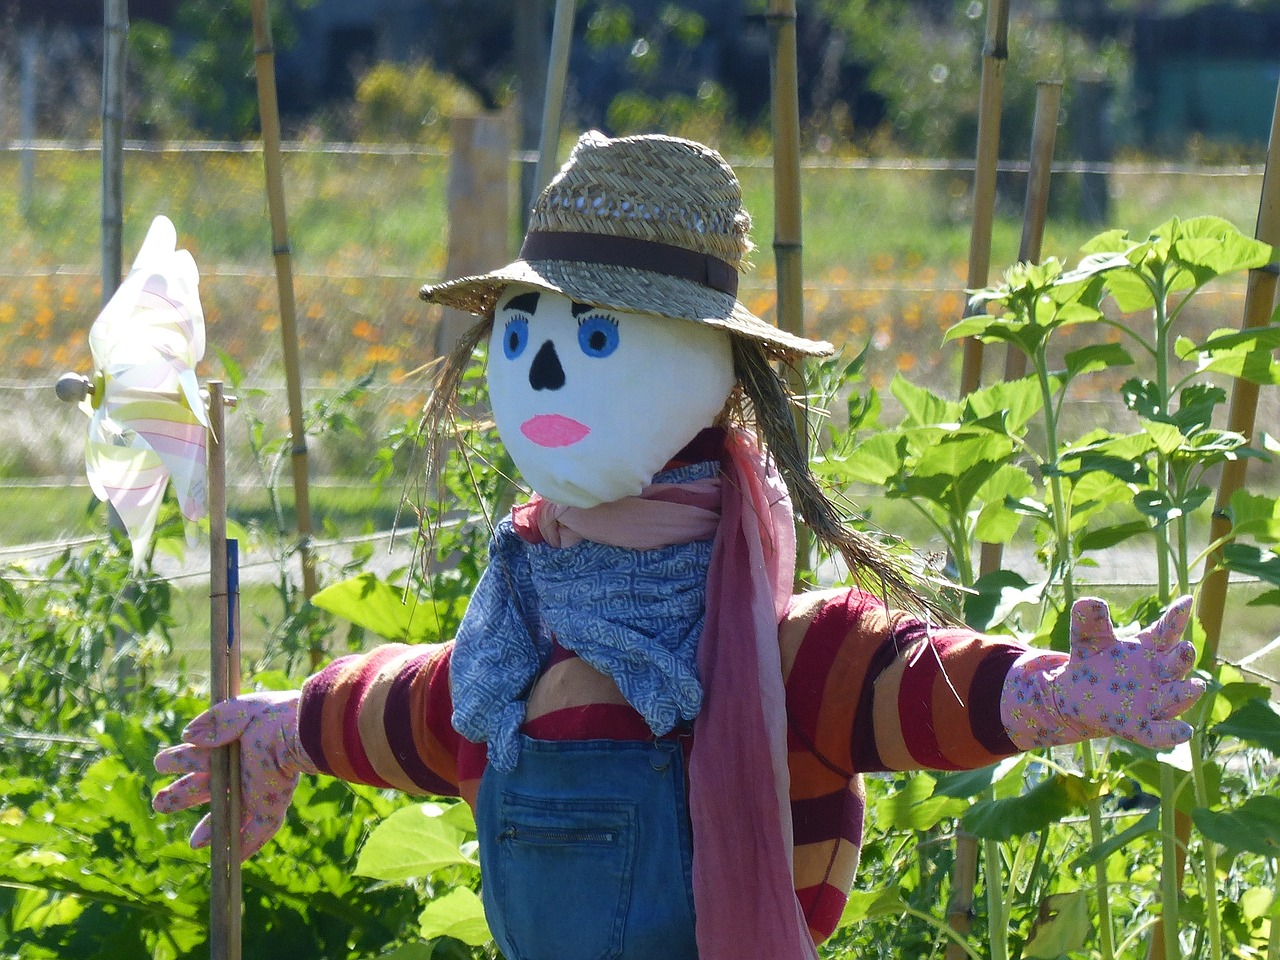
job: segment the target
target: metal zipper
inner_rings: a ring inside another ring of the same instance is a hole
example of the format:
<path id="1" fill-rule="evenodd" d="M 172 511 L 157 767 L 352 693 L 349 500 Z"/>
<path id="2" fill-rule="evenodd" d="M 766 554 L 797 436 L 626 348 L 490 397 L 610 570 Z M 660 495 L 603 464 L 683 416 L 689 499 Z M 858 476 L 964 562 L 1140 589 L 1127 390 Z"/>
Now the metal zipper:
<path id="1" fill-rule="evenodd" d="M 617 839 L 617 833 L 612 831 L 564 830 L 509 826 L 499 835 L 499 839 L 537 843 L 614 843 Z"/>

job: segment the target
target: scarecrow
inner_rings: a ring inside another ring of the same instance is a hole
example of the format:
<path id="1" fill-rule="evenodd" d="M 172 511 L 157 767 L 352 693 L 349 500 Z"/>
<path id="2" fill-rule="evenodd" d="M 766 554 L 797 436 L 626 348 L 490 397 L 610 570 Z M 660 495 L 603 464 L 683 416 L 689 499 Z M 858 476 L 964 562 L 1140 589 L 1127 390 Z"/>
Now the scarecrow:
<path id="1" fill-rule="evenodd" d="M 715 151 L 693 141 L 657 136 L 610 139 L 592 131 L 580 139 L 566 165 L 537 199 L 519 259 L 498 271 L 423 288 L 423 299 L 471 311 L 481 318 L 448 360 L 424 415 L 437 436 L 474 349 L 488 341 L 488 389 L 499 434 L 534 496 L 495 527 L 488 564 L 454 640 L 430 647 L 390 644 L 336 660 L 294 692 L 244 695 L 205 712 L 155 761 L 159 771 L 186 774 L 156 795 L 157 811 L 183 809 L 207 800 L 209 752 L 238 738 L 242 747 L 243 855 L 255 852 L 278 829 L 299 774 L 316 772 L 411 793 L 462 796 L 476 814 L 485 908 L 497 943 L 510 960 L 804 958 L 835 929 L 854 877 L 862 837 L 864 772 L 975 768 L 1027 749 L 1113 735 L 1164 748 L 1190 737 L 1182 714 L 1204 689 L 1189 673 L 1194 650 L 1181 636 L 1191 606 L 1185 598 L 1133 639 L 1117 640 L 1104 602 L 1082 599 L 1071 612 L 1071 654 L 1042 651 L 939 622 L 908 574 L 873 540 L 850 529 L 816 485 L 776 363 L 829 354 L 830 344 L 795 337 L 755 317 L 735 297 L 750 225 L 734 172 Z M 818 540 L 843 556 L 863 587 L 793 594 L 794 508 Z M 207 819 L 193 833 L 193 846 L 209 843 Z"/>

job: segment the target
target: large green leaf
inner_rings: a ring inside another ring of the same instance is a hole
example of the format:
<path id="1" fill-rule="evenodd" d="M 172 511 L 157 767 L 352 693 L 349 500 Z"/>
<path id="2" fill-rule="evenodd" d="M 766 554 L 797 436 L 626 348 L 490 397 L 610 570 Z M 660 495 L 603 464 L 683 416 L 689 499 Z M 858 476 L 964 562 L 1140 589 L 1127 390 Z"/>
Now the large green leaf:
<path id="1" fill-rule="evenodd" d="M 972 770 L 951 772 L 939 775 L 934 788 L 934 795 L 963 799 L 974 797 L 1010 776 L 1021 771 L 1025 766 L 1027 759 L 1025 755 L 1015 755 L 988 766 Z"/>
<path id="2" fill-rule="evenodd" d="M 1234 711 L 1229 718 L 1213 727 L 1213 732 L 1220 735 L 1229 735 L 1254 745 L 1265 748 L 1280 758 L 1280 717 L 1270 703 L 1261 699 L 1249 699 Z"/>
<path id="3" fill-rule="evenodd" d="M 1232 524 L 1232 532 L 1234 536 L 1248 536 L 1262 543 L 1269 544 L 1280 543 L 1280 498 L 1250 493 L 1245 490 L 1239 490 L 1232 496 L 1227 512 Z"/>
<path id="4" fill-rule="evenodd" d="M 1223 557 L 1226 565 L 1230 570 L 1255 576 L 1275 586 L 1280 586 L 1280 556 L 1270 550 L 1265 550 L 1245 544 L 1227 544 L 1223 550 Z"/>
<path id="5" fill-rule="evenodd" d="M 1018 434 L 1043 406 L 1043 397 L 1038 383 L 1034 377 L 1027 377 L 1019 380 L 999 382 L 969 395 L 964 403 L 967 409 L 976 420 L 1001 414 L 1005 433 Z"/>
<path id="6" fill-rule="evenodd" d="M 906 416 L 904 422 L 914 425 L 931 425 L 957 421 L 960 417 L 961 405 L 953 401 L 949 401 L 923 387 L 913 384 L 899 373 L 890 384 L 890 391 L 902 405 Z"/>
<path id="7" fill-rule="evenodd" d="M 465 887 L 456 887 L 445 894 L 428 902 L 419 917 L 421 936 L 427 939 L 448 936 L 473 946 L 482 946 L 493 938 L 486 921 L 481 900 L 473 891 Z"/>
<path id="8" fill-rule="evenodd" d="M 334 614 L 389 640 L 415 642 L 434 637 L 434 619 L 428 606 L 419 606 L 412 590 L 406 598 L 403 590 L 392 586 L 371 573 L 364 573 L 324 588 L 315 594 L 311 601 L 315 606 Z"/>
<path id="9" fill-rule="evenodd" d="M 1271 262 L 1275 255 L 1271 246 L 1244 235 L 1229 221 L 1219 217 L 1203 216 L 1182 221 L 1171 251 L 1172 257 L 1192 270 L 1200 283 L 1226 273 L 1261 267 Z"/>
<path id="10" fill-rule="evenodd" d="M 918 773 L 909 778 L 901 788 L 893 794 L 882 798 L 875 804 L 876 822 L 889 822 L 897 829 L 928 830 L 944 819 L 959 816 L 969 807 L 965 800 L 934 794 L 934 779 L 930 774 Z"/>
<path id="11" fill-rule="evenodd" d="M 443 816 L 445 808 L 441 804 L 425 803 L 397 810 L 375 827 L 361 849 L 354 872 L 358 875 L 389 881 L 397 881 L 426 876 L 443 867 L 457 865 L 478 867 L 477 863 L 459 849 L 463 836 L 461 831 L 447 822 Z"/>
<path id="12" fill-rule="evenodd" d="M 1036 831 L 1082 808 L 1089 798 L 1096 795 L 1097 788 L 1083 778 L 1070 775 L 1054 774 L 1023 794 L 1005 799 L 982 801 L 972 806 L 962 819 L 965 828 L 977 836 L 1001 841 Z"/>
<path id="13" fill-rule="evenodd" d="M 1131 365 L 1135 362 L 1132 357 L 1120 344 L 1103 343 L 1088 346 L 1067 353 L 1064 358 L 1065 368 L 1068 375 L 1072 377 L 1113 367 Z"/>
<path id="14" fill-rule="evenodd" d="M 839 926 L 854 924 L 870 919 L 889 916 L 900 916 L 905 905 L 902 896 L 896 888 L 865 891 L 855 890 L 851 892 L 839 922 Z"/>
<path id="15" fill-rule="evenodd" d="M 1026 943 L 1023 949 L 1023 956 L 1037 960 L 1052 960 L 1082 949 L 1092 929 L 1086 893 L 1082 890 L 1048 895 L 1040 903 L 1037 918 L 1033 923 Z"/>
<path id="16" fill-rule="evenodd" d="M 1195 824 L 1205 836 L 1235 851 L 1247 851 L 1280 860 L 1280 796 L 1256 795 L 1247 799 L 1240 807 L 1225 811 L 1214 811 L 1198 807 L 1191 812 Z"/>
<path id="17" fill-rule="evenodd" d="M 831 471 L 845 481 L 855 481 L 880 486 L 904 468 L 906 439 L 897 433 L 885 432 L 873 435 L 861 443 L 844 459 L 837 461 L 828 461 Z"/>
<path id="18" fill-rule="evenodd" d="M 1044 588 L 1044 583 L 1031 584 L 1015 571 L 1001 569 L 980 576 L 964 599 L 965 622 L 977 630 L 989 630 L 1004 623 L 1017 608 L 1024 604 L 1039 604 Z"/>
<path id="19" fill-rule="evenodd" d="M 1017 531 L 1022 515 L 1009 508 L 1009 504 L 1030 496 L 1034 491 L 1034 483 L 1024 468 L 1004 462 L 979 488 L 976 495 L 985 505 L 979 514 L 975 526 L 975 535 L 981 542 L 996 543 L 1008 543 Z"/>
<path id="20" fill-rule="evenodd" d="M 1075 548 L 1081 553 L 1092 550 L 1103 550 L 1134 537 L 1151 533 L 1151 525 L 1145 521 L 1135 520 L 1090 530 L 1075 539 Z"/>

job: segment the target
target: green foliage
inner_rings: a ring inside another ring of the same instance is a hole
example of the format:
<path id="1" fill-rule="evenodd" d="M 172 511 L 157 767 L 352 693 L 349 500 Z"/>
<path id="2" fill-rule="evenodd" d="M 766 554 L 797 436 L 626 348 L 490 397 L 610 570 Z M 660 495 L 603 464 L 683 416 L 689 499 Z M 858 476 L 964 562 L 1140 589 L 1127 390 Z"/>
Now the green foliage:
<path id="1" fill-rule="evenodd" d="M 629 80 L 628 88 L 616 95 L 605 112 L 609 131 L 617 136 L 658 131 L 671 135 L 691 137 L 714 145 L 734 130 L 733 105 L 725 89 L 709 77 L 695 75 L 694 56 L 708 28 L 705 19 L 698 13 L 676 3 L 661 3 L 647 15 L 638 15 L 632 5 L 605 0 L 591 6 L 584 37 L 594 56 L 625 48 L 625 70 Z M 683 92 L 696 86 L 694 94 Z"/>
<path id="2" fill-rule="evenodd" d="M 146 127 L 157 129 L 169 136 L 198 131 L 219 139 L 240 139 L 257 129 L 258 110 L 255 80 L 251 0 L 187 0 L 177 6 L 175 31 L 146 20 L 132 24 L 128 36 L 131 62 L 136 63 L 149 96 L 139 103 L 139 121 Z M 272 6 L 272 40 L 278 46 L 287 46 L 292 40 L 291 23 L 280 4 Z M 299 0 L 298 6 L 306 6 L 315 0 Z"/>
<path id="3" fill-rule="evenodd" d="M 418 934 L 426 941 L 447 938 L 474 947 L 483 947 L 492 940 L 477 890 L 481 881 L 476 856 L 475 824 L 469 807 L 461 801 L 443 803 L 434 801 L 402 809 L 378 824 L 361 850 L 355 873 L 391 882 L 424 881 L 413 885 L 429 897 L 420 914 Z"/>
<path id="4" fill-rule="evenodd" d="M 361 76 L 356 87 L 352 122 L 356 139 L 371 141 L 405 141 L 444 145 L 448 138 L 448 119 L 452 116 L 474 114 L 481 110 L 479 98 L 455 79 L 434 69 L 427 63 L 404 65 L 383 62 L 375 65 Z"/>
<path id="5" fill-rule="evenodd" d="M 168 648 L 168 582 L 134 578 L 119 544 L 114 543 L 55 558 L 35 579 L 10 569 L 0 579 L 0 738 L 5 744 L 0 766 L 0 957 L 146 957 L 167 960 L 208 956 L 208 853 L 192 851 L 185 841 L 199 814 L 156 817 L 149 800 L 161 784 L 151 759 L 160 747 L 177 742 L 182 727 L 205 706 L 181 673 L 159 684 L 154 671 Z M 408 932 L 419 908 L 409 891 L 378 886 L 348 872 L 367 824 L 403 803 L 371 789 L 303 779 L 283 830 L 245 866 L 245 956 L 365 957 Z"/>
<path id="6" fill-rule="evenodd" d="M 1156 590 L 1116 618 L 1148 623 L 1174 595 L 1195 591 L 1208 551 L 1194 551 L 1190 519 L 1211 497 L 1207 474 L 1232 459 L 1270 456 L 1264 445 L 1214 425 L 1226 396 L 1221 375 L 1276 383 L 1276 324 L 1245 332 L 1217 331 L 1197 343 L 1179 332 L 1189 304 L 1214 278 L 1270 263 L 1276 253 L 1216 217 L 1162 223 L 1143 238 L 1112 230 L 1087 243 L 1084 258 L 1073 270 L 1054 260 L 1010 268 L 1000 284 L 974 294 L 972 306 L 989 311 L 960 321 L 946 336 L 1008 345 L 1027 356 L 1029 374 L 953 401 L 899 376 L 889 388 L 903 414 L 895 427 L 882 426 L 873 393 L 851 403 L 848 428 L 832 427 L 820 471 L 835 484 L 869 484 L 917 509 L 942 536 L 952 561 L 951 573 L 967 591 L 965 617 L 981 629 L 1006 629 L 1042 644 L 1064 645 L 1066 616 L 1093 553 L 1114 547 L 1155 551 L 1159 562 Z M 1269 688 L 1243 683 L 1229 667 L 1215 665 L 1210 693 L 1191 717 L 1197 730 L 1189 746 L 1158 756 L 1128 744 L 1097 758 L 1086 744 L 1074 769 L 1056 755 L 938 779 L 920 775 L 873 807 L 876 822 L 919 832 L 923 843 L 952 817 L 987 842 L 988 883 L 1009 883 L 987 901 L 995 912 L 985 933 L 993 956 L 1056 956 L 1084 949 L 1094 935 L 1103 958 L 1123 955 L 1114 945 L 1142 937 L 1145 905 L 1176 890 L 1172 817 L 1138 811 L 1107 830 L 1101 812 L 1134 786 L 1193 819 L 1201 835 L 1194 840 L 1196 891 L 1178 908 L 1182 925 L 1196 924 L 1207 956 L 1247 955 L 1265 941 L 1264 905 L 1252 905 L 1249 919 L 1227 907 L 1220 894 L 1218 843 L 1234 853 L 1232 885 L 1262 881 L 1280 853 L 1275 805 L 1232 772 L 1244 756 L 1273 780 L 1280 747 L 1280 717 L 1268 702 Z M 1228 568 L 1280 586 L 1280 498 L 1243 491 L 1231 501 L 1232 541 L 1219 545 Z M 1065 435 L 1062 414 L 1078 381 L 1127 367 L 1136 371 L 1119 390 L 1134 421 L 1130 429 Z M 1006 544 L 1028 523 L 1042 570 L 1032 583 L 1013 569 L 996 569 L 979 577 L 972 555 L 974 541 Z M 887 893 L 854 901 L 848 918 L 870 929 L 850 942 L 876 943 L 878 911 L 893 906 L 892 890 L 939 918 L 929 901 L 913 901 L 911 871 Z M 1091 338 L 1084 347 L 1063 346 L 1067 332 Z M 1087 832 L 1062 825 L 1085 814 Z M 1197 625 L 1189 635 L 1202 647 L 1205 640 Z M 1092 893 L 1081 889 L 1093 872 Z"/>
<path id="7" fill-rule="evenodd" d="M 983 45 L 987 4 L 964 2 L 917 3 L 906 0 L 873 3 L 868 0 L 822 0 L 818 5 L 848 36 L 846 57 L 869 67 L 868 86 L 886 102 L 886 123 L 896 142 L 911 152 L 936 156 L 972 156 L 976 137 Z M 1014 6 L 1009 27 L 1009 53 L 1004 72 L 1001 114 L 1001 155 L 1022 154 L 1031 138 L 1038 81 L 1078 77 L 1087 63 L 1087 77 L 1119 87 L 1128 75 L 1127 50 L 1113 39 L 1098 45 L 1052 19 Z M 1063 89 L 1061 141 L 1072 142 L 1075 125 L 1097 121 L 1074 110 L 1078 89 L 1068 82 Z"/>

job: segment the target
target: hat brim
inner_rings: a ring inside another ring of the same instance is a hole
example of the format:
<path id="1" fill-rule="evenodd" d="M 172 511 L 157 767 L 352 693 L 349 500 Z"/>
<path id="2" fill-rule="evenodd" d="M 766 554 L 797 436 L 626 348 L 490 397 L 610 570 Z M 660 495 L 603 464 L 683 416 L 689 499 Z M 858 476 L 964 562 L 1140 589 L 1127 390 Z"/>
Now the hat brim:
<path id="1" fill-rule="evenodd" d="M 504 288 L 513 283 L 526 284 L 582 302 L 626 312 L 644 313 L 705 324 L 761 342 L 777 357 L 790 360 L 798 356 L 826 356 L 835 352 L 831 343 L 794 336 L 756 317 L 732 296 L 688 280 L 629 267 L 554 260 L 516 261 L 490 273 L 422 286 L 421 299 L 482 316 L 489 315 Z"/>

